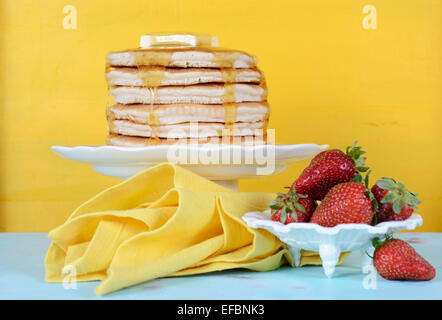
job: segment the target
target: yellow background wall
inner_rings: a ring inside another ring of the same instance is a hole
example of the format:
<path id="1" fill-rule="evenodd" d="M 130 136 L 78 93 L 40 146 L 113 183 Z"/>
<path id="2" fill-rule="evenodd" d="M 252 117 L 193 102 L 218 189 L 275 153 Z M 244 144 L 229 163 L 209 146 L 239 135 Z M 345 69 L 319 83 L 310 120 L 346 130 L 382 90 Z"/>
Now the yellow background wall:
<path id="1" fill-rule="evenodd" d="M 393 177 L 405 183 L 411 191 L 418 192 L 422 201 L 420 212 L 424 218 L 424 225 L 419 231 L 442 231 L 442 173 L 441 122 L 442 118 L 441 33 L 442 9 L 440 0 L 371 0 L 323 1 L 301 0 L 271 1 L 249 0 L 155 0 L 146 1 L 94 0 L 0 0 L 0 202 L 0 231 L 46 231 L 62 223 L 76 206 L 103 189 L 120 181 L 94 173 L 88 165 L 62 159 L 50 151 L 50 145 L 66 145 L 103 144 L 106 135 L 105 108 L 107 93 L 103 72 L 106 52 L 136 47 L 141 33 L 184 31 L 217 35 L 222 46 L 244 50 L 259 56 L 259 67 L 266 73 L 272 110 L 270 128 L 276 128 L 277 141 L 281 143 L 318 143 L 343 148 L 357 139 L 368 152 L 368 163 L 373 170 L 372 181 L 383 176 Z M 293 181 L 308 162 L 294 164 L 283 174 L 258 180 L 241 181 L 240 190 L 278 191 Z M 62 25 L 64 6 L 71 4 L 77 8 L 78 21 L 77 30 L 65 30 Z M 373 4 L 377 10 L 377 28 L 369 31 L 363 28 L 363 6 Z"/>

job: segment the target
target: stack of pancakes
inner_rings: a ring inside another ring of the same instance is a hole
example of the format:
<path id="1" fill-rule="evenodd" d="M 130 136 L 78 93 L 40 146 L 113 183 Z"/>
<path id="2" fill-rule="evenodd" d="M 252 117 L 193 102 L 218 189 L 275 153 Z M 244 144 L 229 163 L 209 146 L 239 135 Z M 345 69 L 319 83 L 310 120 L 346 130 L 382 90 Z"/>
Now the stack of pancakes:
<path id="1" fill-rule="evenodd" d="M 263 141 L 270 111 L 267 102 L 267 91 L 263 74 L 256 66 L 256 58 L 244 52 L 210 47 L 163 47 L 161 48 L 138 49 L 111 53 L 107 55 L 106 80 L 115 104 L 107 107 L 107 117 L 110 129 L 107 144 L 121 146 L 139 146 L 155 144 L 168 144 L 191 140 L 198 143 L 241 143 L 250 138 Z"/>

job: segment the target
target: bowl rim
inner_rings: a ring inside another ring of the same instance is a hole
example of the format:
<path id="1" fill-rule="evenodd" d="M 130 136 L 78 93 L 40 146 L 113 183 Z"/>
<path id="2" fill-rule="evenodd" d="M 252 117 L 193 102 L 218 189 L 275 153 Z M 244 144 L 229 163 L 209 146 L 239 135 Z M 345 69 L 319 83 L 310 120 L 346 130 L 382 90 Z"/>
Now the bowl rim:
<path id="1" fill-rule="evenodd" d="M 408 219 L 399 221 L 388 221 L 382 222 L 373 226 L 368 224 L 357 223 L 339 224 L 333 227 L 326 227 L 310 222 L 306 222 L 290 223 L 286 225 L 276 221 L 272 221 L 270 218 L 270 209 L 262 212 L 257 211 L 245 213 L 242 218 L 251 228 L 259 228 L 262 226 L 267 226 L 273 230 L 284 233 L 289 233 L 294 230 L 311 230 L 320 234 L 331 235 L 337 234 L 342 231 L 359 230 L 363 230 L 373 234 L 388 234 L 390 229 L 394 229 L 395 231 L 404 230 L 411 230 L 422 225 L 423 221 L 422 217 L 418 213 L 413 213 Z M 258 223 L 260 226 L 254 227 L 249 222 L 255 225 Z"/>

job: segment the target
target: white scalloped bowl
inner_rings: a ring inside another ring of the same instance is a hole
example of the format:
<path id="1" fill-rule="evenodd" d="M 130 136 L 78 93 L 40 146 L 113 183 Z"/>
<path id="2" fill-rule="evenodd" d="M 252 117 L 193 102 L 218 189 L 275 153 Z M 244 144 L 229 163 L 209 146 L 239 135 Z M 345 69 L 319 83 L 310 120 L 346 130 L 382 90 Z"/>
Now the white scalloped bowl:
<path id="1" fill-rule="evenodd" d="M 296 266 L 298 266 L 300 261 L 300 249 L 306 250 L 317 251 L 322 259 L 324 272 L 330 278 L 333 274 L 341 252 L 360 250 L 367 250 L 372 247 L 371 242 L 373 238 L 382 236 L 403 230 L 411 230 L 422 225 L 423 221 L 420 215 L 414 213 L 409 219 L 402 221 L 392 221 L 380 223 L 374 226 L 363 224 L 341 224 L 331 228 L 325 227 L 312 223 L 293 223 L 285 225 L 271 220 L 270 210 L 263 212 L 250 212 L 245 214 L 242 218 L 251 228 L 261 228 L 267 230 L 276 236 L 288 246 L 289 250 L 293 257 Z"/>

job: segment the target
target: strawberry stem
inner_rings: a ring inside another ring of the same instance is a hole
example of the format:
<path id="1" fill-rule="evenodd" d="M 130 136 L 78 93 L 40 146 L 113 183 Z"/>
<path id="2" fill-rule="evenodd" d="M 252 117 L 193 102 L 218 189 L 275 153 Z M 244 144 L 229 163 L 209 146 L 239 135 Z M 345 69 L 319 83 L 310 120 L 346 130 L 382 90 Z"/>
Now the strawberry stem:
<path id="1" fill-rule="evenodd" d="M 377 212 L 375 210 L 371 224 L 373 226 L 375 226 L 378 222 Z"/>
<path id="2" fill-rule="evenodd" d="M 291 189 L 285 194 L 281 192 L 277 193 L 277 198 L 269 202 L 269 206 L 272 210 L 271 211 L 272 216 L 279 212 L 280 214 L 280 220 L 284 225 L 288 217 L 288 214 L 290 214 L 294 220 L 298 221 L 298 211 L 304 214 L 307 214 L 307 211 L 303 205 L 298 202 L 300 198 L 307 198 L 307 195 L 299 194 L 296 193 L 296 188 Z"/>
<path id="3" fill-rule="evenodd" d="M 375 249 L 374 252 L 374 255 L 378 249 L 387 242 L 393 239 L 392 235 L 386 233 L 384 241 L 383 239 L 382 241 L 379 237 L 374 237 L 376 238 L 372 239 L 372 244 Z"/>
<path id="4" fill-rule="evenodd" d="M 366 167 L 365 164 L 366 158 L 360 156 L 366 153 L 367 152 L 363 151 L 361 146 L 356 146 L 357 142 L 356 140 L 352 146 L 347 146 L 346 151 L 346 155 L 350 157 L 353 162 L 355 169 L 359 172 L 365 172 L 369 170 L 369 167 Z"/>
<path id="5" fill-rule="evenodd" d="M 379 206 L 378 202 L 375 197 L 373 193 L 371 191 L 369 187 L 369 178 L 371 171 L 370 169 L 366 174 L 365 178 L 364 179 L 364 184 L 366 188 L 366 194 L 367 196 L 370 200 L 371 201 L 374 214 L 371 224 L 374 225 L 377 223 L 377 213 Z M 359 182 L 362 183 L 362 181 Z"/>
<path id="6" fill-rule="evenodd" d="M 404 206 L 407 205 L 413 209 L 417 209 L 417 205 L 422 202 L 417 198 L 417 194 L 410 192 L 402 183 L 398 182 L 391 178 L 384 177 L 376 182 L 376 183 L 381 189 L 390 191 L 380 200 L 384 204 L 391 203 L 394 213 L 400 214 Z"/>

